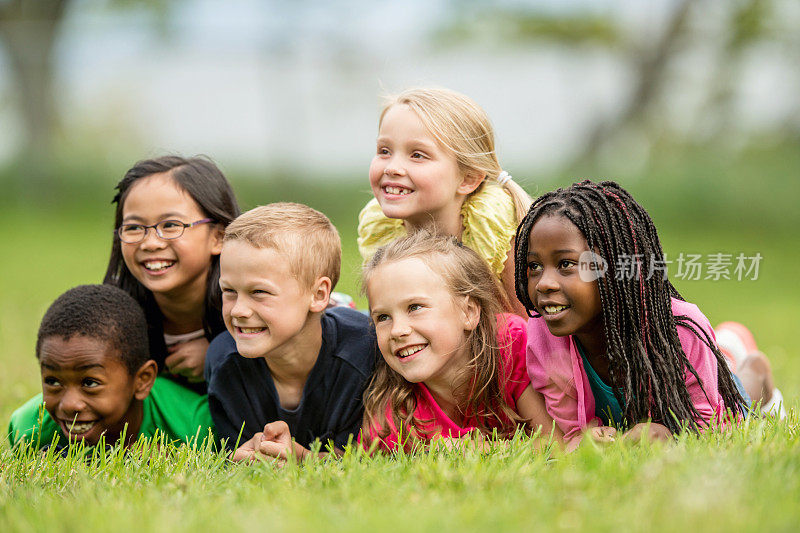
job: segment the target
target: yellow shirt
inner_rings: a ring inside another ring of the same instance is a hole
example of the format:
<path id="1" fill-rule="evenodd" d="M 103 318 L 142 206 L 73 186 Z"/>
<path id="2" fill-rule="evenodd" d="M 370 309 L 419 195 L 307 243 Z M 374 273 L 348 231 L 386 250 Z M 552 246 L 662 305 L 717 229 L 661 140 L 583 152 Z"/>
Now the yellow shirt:
<path id="1" fill-rule="evenodd" d="M 492 180 L 486 180 L 480 190 L 466 199 L 461 210 L 463 229 L 461 239 L 464 245 L 475 251 L 486 260 L 492 271 L 500 280 L 517 226 L 517 219 L 513 199 L 502 187 Z M 390 219 L 384 215 L 377 200 L 373 198 L 362 210 L 359 215 L 358 238 L 359 251 L 366 262 L 378 249 L 399 237 L 408 234 L 401 219 Z"/>

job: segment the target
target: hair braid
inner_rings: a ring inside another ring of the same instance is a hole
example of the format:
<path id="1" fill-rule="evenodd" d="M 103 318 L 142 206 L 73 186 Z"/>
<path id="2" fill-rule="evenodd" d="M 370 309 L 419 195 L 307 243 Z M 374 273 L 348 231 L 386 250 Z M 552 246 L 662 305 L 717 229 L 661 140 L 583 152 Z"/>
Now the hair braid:
<path id="1" fill-rule="evenodd" d="M 737 412 L 744 404 L 722 355 L 709 335 L 689 317 L 673 315 L 671 298 L 684 300 L 665 275 L 653 275 L 653 270 L 645 272 L 643 263 L 645 259 L 664 265 L 664 255 L 655 225 L 646 210 L 626 191 L 616 183 L 609 181 L 594 183 L 588 180 L 543 195 L 534 201 L 517 231 L 515 242 L 515 284 L 517 296 L 532 317 L 539 317 L 527 290 L 528 267 L 527 258 L 530 233 L 536 222 L 544 216 L 561 216 L 572 222 L 586 239 L 588 247 L 608 261 L 608 271 L 598 282 L 610 375 L 614 393 L 623 408 L 626 423 L 633 424 L 649 418 L 678 433 L 685 425 L 696 432 L 701 417 L 692 401 L 683 376 L 687 370 L 702 384 L 681 345 L 677 327 L 686 327 L 714 352 L 717 361 L 719 390 L 726 406 Z M 632 268 L 631 272 L 619 271 L 622 266 Z"/>

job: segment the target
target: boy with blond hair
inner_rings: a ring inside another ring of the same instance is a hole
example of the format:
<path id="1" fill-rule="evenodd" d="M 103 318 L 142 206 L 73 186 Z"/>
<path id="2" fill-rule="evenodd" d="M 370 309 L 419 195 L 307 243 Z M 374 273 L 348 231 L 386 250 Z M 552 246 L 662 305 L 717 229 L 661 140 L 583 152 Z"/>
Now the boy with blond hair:
<path id="1" fill-rule="evenodd" d="M 223 297 L 223 317 L 227 330 L 214 339 L 207 352 L 205 374 L 208 385 L 209 405 L 218 435 L 234 453 L 234 460 L 251 460 L 259 455 L 285 459 L 290 453 L 301 459 L 308 455 L 311 444 L 317 440 L 339 452 L 351 437 L 355 440 L 361 425 L 363 410 L 362 395 L 373 369 L 377 351 L 374 334 L 365 315 L 349 308 L 339 307 L 326 310 L 331 292 L 339 278 L 341 255 L 340 236 L 325 215 L 304 205 L 292 203 L 276 203 L 256 208 L 241 215 L 227 227 L 223 241 L 220 281 Z"/>

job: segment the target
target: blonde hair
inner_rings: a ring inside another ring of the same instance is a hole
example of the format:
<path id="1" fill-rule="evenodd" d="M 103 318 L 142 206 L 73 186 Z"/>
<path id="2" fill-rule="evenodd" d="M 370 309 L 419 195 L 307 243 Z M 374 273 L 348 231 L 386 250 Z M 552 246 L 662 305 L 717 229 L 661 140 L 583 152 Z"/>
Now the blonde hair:
<path id="1" fill-rule="evenodd" d="M 396 95 L 387 96 L 379 120 L 379 128 L 387 111 L 395 105 L 407 105 L 413 110 L 433 136 L 446 148 L 454 153 L 460 169 L 464 172 L 476 172 L 486 180 L 497 180 L 502 171 L 495 149 L 494 130 L 487 114 L 475 101 L 460 93 L 444 88 L 410 88 Z M 518 223 L 523 220 L 532 202 L 531 198 L 517 182 L 509 180 L 501 186 L 513 199 Z M 471 194 L 480 194 L 482 185 Z"/>
<path id="2" fill-rule="evenodd" d="M 287 202 L 280 202 L 257 207 L 242 214 L 227 226 L 223 242 L 236 241 L 243 241 L 257 248 L 271 248 L 287 257 L 293 275 L 302 283 L 311 287 L 319 277 L 326 276 L 331 280 L 331 290 L 339 280 L 341 261 L 341 242 L 337 230 L 324 214 L 305 205 Z"/>
<path id="3" fill-rule="evenodd" d="M 383 265 L 411 258 L 421 259 L 433 272 L 438 274 L 454 298 L 469 297 L 481 308 L 478 326 L 470 332 L 466 340 L 471 359 L 464 369 L 454 389 L 459 409 L 465 416 L 474 416 L 478 422 L 477 427 L 486 434 L 496 427 L 500 435 L 512 435 L 522 420 L 506 403 L 503 392 L 509 376 L 502 372 L 500 363 L 503 347 L 498 346 L 497 335 L 501 290 L 496 277 L 492 275 L 486 263 L 477 253 L 461 244 L 453 237 L 434 234 L 423 229 L 380 248 L 365 265 L 362 274 L 362 288 L 366 289 L 375 271 Z M 416 402 L 414 385 L 390 368 L 382 356 L 377 362 L 373 377 L 364 395 L 365 427 L 378 427 L 378 438 L 384 438 L 390 433 L 386 412 L 388 405 L 395 428 L 404 428 L 413 440 L 426 437 L 437 428 L 425 429 L 427 421 L 415 418 Z"/>

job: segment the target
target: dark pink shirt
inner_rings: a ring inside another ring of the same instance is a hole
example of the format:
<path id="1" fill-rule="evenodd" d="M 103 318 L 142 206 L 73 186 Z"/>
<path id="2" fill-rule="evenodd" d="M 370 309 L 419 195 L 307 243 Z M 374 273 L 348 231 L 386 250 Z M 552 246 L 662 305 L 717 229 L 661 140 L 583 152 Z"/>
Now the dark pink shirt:
<path id="1" fill-rule="evenodd" d="M 526 321 L 517 315 L 507 314 L 499 314 L 498 319 L 498 344 L 501 348 L 500 375 L 507 376 L 503 390 L 504 398 L 508 406 L 517 411 L 517 401 L 530 382 L 525 364 L 526 334 Z M 431 434 L 431 438 L 444 437 L 460 438 L 476 429 L 478 420 L 474 417 L 466 418 L 463 425 L 456 424 L 440 407 L 423 382 L 414 385 L 417 404 L 415 412 L 416 418 L 420 420 L 432 420 L 422 429 Z M 396 450 L 399 433 L 394 423 L 388 405 L 386 415 L 390 428 L 390 434 L 380 442 L 385 450 Z M 370 428 L 370 434 L 373 439 L 378 437 L 378 428 Z M 492 427 L 497 424 L 486 424 Z"/>

